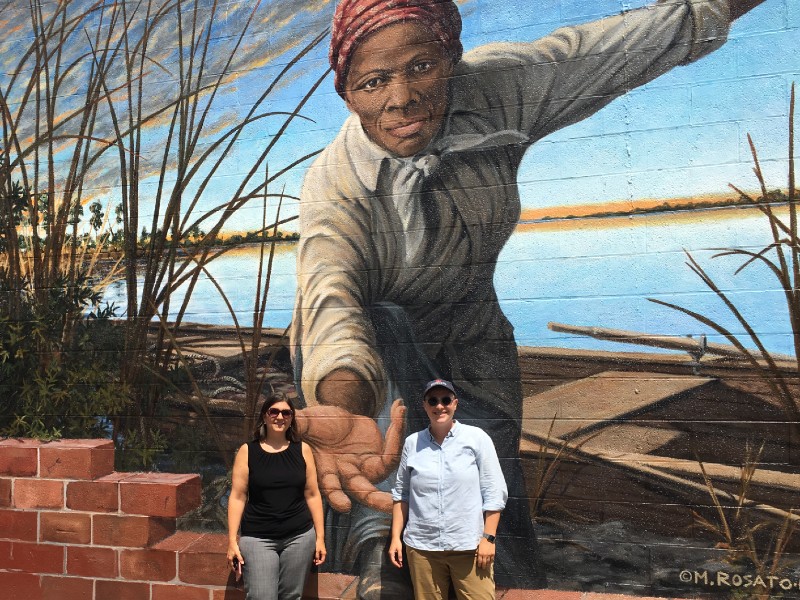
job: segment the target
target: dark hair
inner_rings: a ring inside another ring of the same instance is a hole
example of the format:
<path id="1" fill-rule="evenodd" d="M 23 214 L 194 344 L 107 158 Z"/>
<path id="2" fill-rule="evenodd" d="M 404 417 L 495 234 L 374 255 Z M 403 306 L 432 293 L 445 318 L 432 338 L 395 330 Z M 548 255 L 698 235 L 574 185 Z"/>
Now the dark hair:
<path id="1" fill-rule="evenodd" d="M 264 418 L 269 408 L 275 404 L 280 402 L 284 402 L 288 404 L 292 412 L 292 418 L 286 431 L 286 439 L 292 442 L 297 442 L 301 441 L 296 419 L 295 414 L 296 409 L 291 399 L 281 392 L 276 392 L 269 395 L 262 404 L 257 421 L 254 428 L 253 435 L 253 441 L 259 442 L 265 438 L 266 434 Z"/>

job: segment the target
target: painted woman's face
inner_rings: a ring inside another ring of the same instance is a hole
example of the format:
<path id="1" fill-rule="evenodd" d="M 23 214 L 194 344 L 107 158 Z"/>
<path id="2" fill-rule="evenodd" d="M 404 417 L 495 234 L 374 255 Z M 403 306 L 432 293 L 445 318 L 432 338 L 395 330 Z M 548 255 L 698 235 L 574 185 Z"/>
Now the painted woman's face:
<path id="1" fill-rule="evenodd" d="M 427 27 L 411 22 L 402 22 L 386 26 L 367 36 L 354 51 L 345 83 L 345 97 L 348 108 L 358 116 L 364 129 L 372 141 L 398 157 L 414 156 L 426 147 L 439 130 L 448 105 L 448 79 L 453 70 L 452 60 Z"/>

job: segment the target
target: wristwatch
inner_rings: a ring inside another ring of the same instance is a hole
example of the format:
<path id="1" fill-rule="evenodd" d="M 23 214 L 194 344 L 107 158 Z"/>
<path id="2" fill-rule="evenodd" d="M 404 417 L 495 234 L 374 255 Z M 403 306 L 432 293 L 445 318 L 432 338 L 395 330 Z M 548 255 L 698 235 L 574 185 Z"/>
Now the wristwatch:
<path id="1" fill-rule="evenodd" d="M 484 532 L 482 536 L 485 539 L 489 542 L 493 544 L 495 543 L 496 537 L 495 535 L 489 534 L 485 532 Z"/>

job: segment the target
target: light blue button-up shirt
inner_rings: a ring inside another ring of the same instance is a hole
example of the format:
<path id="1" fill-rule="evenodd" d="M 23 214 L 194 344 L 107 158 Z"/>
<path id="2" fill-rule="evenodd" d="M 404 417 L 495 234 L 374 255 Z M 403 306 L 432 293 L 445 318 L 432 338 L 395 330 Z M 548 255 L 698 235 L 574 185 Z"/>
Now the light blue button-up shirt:
<path id="1" fill-rule="evenodd" d="M 493 443 L 487 433 L 479 428 L 456 422 L 440 446 L 427 429 L 413 434 L 406 439 L 392 494 L 394 500 L 408 502 L 408 521 L 403 538 L 405 543 L 414 549 L 439 551 L 474 550 L 482 537 L 484 524 L 483 511 L 501 511 L 505 507 L 508 495 L 507 488 Z"/>

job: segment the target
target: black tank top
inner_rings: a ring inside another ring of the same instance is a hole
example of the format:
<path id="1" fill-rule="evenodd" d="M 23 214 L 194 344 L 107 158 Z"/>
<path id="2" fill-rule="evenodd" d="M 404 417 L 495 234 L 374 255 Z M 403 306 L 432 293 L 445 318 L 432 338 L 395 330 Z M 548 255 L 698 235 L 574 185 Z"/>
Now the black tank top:
<path id="1" fill-rule="evenodd" d="M 241 525 L 241 535 L 260 538 L 279 539 L 307 532 L 314 525 L 304 495 L 306 479 L 306 463 L 302 453 L 302 444 L 298 442 L 291 442 L 286 450 L 276 453 L 268 453 L 263 449 L 258 441 L 250 441 L 248 445 L 248 464 L 249 470 L 248 497 Z"/>

